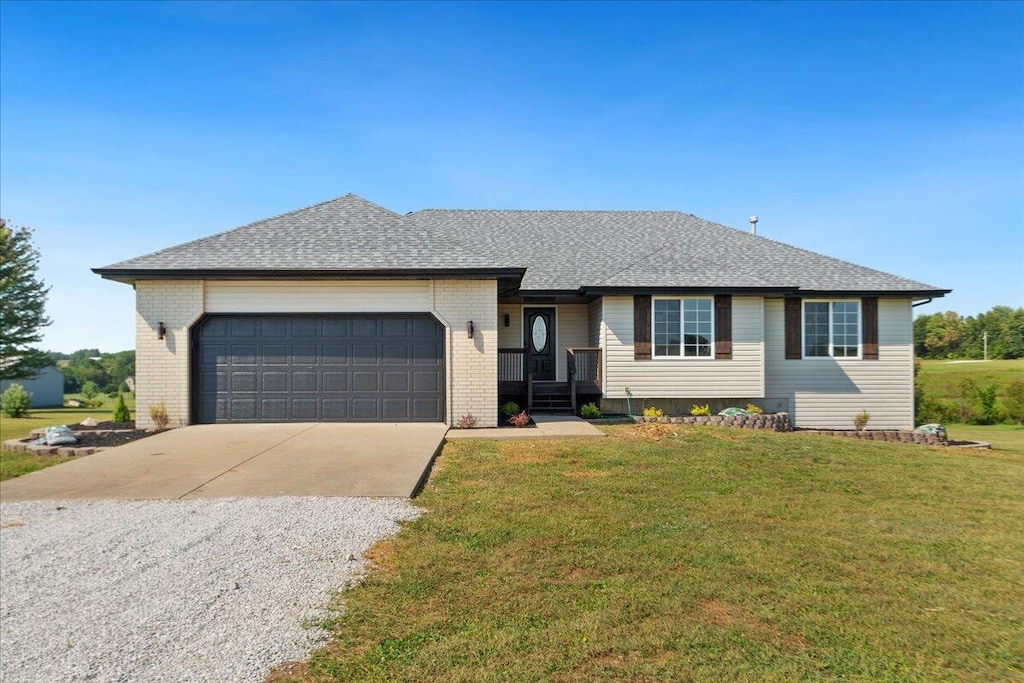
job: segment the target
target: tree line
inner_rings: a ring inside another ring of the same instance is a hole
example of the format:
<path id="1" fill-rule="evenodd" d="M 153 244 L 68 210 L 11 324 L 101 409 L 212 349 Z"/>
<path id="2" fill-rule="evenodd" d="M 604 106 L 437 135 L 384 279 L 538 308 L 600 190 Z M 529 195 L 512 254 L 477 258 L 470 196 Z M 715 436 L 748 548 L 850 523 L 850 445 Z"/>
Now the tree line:
<path id="1" fill-rule="evenodd" d="M 915 354 L 918 358 L 933 359 L 980 359 L 984 358 L 985 335 L 987 331 L 988 359 L 1011 359 L 1024 358 L 1024 308 L 1014 308 L 1000 305 L 976 316 L 963 316 L 953 311 L 940 312 L 918 316 L 913 323 Z"/>
<path id="2" fill-rule="evenodd" d="M 102 353 L 97 349 L 80 349 L 70 354 L 58 352 L 46 352 L 46 356 L 59 368 L 64 376 L 64 393 L 80 393 L 87 382 L 91 382 L 99 391 L 109 394 L 116 394 L 118 390 L 127 390 L 124 380 L 135 375 L 135 351 L 131 350 L 112 353 Z"/>

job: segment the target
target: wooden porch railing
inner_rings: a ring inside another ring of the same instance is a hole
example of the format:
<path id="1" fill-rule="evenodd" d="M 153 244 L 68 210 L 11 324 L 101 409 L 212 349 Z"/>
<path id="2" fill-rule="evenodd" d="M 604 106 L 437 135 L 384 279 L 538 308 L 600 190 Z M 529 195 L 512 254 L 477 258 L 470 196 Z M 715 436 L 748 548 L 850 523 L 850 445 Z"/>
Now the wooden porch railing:
<path id="1" fill-rule="evenodd" d="M 530 365 L 530 348 L 498 348 L 498 384 L 515 385 L 523 385 L 527 396 L 526 412 L 532 412 L 533 402 L 533 374 L 529 371 Z"/>
<path id="2" fill-rule="evenodd" d="M 566 348 L 567 360 L 567 372 L 571 397 L 573 414 L 577 413 L 577 384 L 584 384 L 599 388 L 601 387 L 601 349 L 592 347 Z"/>

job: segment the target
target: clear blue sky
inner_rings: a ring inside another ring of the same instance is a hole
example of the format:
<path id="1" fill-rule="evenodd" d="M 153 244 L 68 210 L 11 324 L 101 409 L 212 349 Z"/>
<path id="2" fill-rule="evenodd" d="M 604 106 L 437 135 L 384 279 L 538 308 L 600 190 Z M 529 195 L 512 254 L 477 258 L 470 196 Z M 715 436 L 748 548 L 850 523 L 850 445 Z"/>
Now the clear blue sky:
<path id="1" fill-rule="evenodd" d="M 5 1 L 0 10 L 0 213 L 14 224 L 33 226 L 43 257 L 42 276 L 53 286 L 44 348 L 66 351 L 95 346 L 109 352 L 134 346 L 133 295 L 130 286 L 100 280 L 89 269 L 351 192 L 403 213 L 426 207 L 676 209 L 744 229 L 749 214 L 759 214 L 762 235 L 946 288 L 955 294 L 917 311 L 954 309 L 972 315 L 998 304 L 1024 306 L 1024 3 L 585 4 L 469 3 L 57 3 Z"/>

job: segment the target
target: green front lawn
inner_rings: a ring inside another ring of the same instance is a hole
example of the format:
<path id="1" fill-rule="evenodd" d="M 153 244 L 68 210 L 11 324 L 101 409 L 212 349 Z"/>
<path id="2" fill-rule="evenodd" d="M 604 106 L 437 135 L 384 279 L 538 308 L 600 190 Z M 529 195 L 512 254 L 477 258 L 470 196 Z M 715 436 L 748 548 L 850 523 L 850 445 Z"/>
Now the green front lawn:
<path id="1" fill-rule="evenodd" d="M 0 442 L 10 439 L 20 439 L 28 436 L 33 429 L 49 426 L 76 424 L 89 417 L 93 417 L 98 421 L 107 421 L 112 419 L 112 411 L 114 399 L 109 399 L 110 403 L 109 407 L 95 408 L 68 408 L 32 409 L 28 417 L 20 418 L 11 418 L 4 415 L 0 416 Z M 8 479 L 74 459 L 69 457 L 44 456 L 0 450 L 0 481 Z"/>
<path id="2" fill-rule="evenodd" d="M 608 427 L 609 438 L 598 441 L 516 442 L 465 441 L 447 444 L 428 487 L 416 502 L 429 512 L 372 553 L 376 566 L 363 584 L 341 595 L 346 611 L 328 623 L 334 639 L 310 659 L 309 668 L 279 680 L 527 681 L 658 680 L 689 681 L 991 681 L 1024 679 L 1024 457 L 1007 452 L 983 452 L 840 440 L 808 435 L 669 428 L 666 424 L 639 436 L 636 427 Z"/>

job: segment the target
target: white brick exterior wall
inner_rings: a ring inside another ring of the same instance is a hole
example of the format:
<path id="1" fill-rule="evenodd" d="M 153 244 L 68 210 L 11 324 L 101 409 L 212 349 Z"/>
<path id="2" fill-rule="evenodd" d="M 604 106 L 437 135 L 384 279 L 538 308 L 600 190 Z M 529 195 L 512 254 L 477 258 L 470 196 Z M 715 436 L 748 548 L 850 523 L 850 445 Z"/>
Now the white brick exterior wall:
<path id="1" fill-rule="evenodd" d="M 197 280 L 163 281 L 159 280 L 140 280 L 135 283 L 136 296 L 136 420 L 139 428 L 148 428 L 153 426 L 149 413 L 149 406 L 163 402 L 166 406 L 172 427 L 189 424 L 189 326 L 202 315 L 204 308 L 204 282 Z M 166 328 L 165 340 L 158 339 L 157 327 L 162 321 Z"/>
<path id="2" fill-rule="evenodd" d="M 446 327 L 447 343 L 447 395 L 446 399 L 449 424 L 454 425 L 462 415 L 473 414 L 479 419 L 478 427 L 497 427 L 497 351 L 498 345 L 497 284 L 496 280 L 435 280 L 433 288 L 434 313 Z M 467 323 L 471 319 L 474 324 L 474 337 L 470 339 L 467 333 Z"/>
<path id="3" fill-rule="evenodd" d="M 429 310 L 446 326 L 446 407 L 449 424 L 454 425 L 462 415 L 471 413 L 479 419 L 478 427 L 497 426 L 497 350 L 498 346 L 497 285 L 496 280 L 434 280 L 429 299 L 415 306 L 406 301 L 401 308 Z M 171 426 L 189 424 L 189 328 L 205 311 L 205 282 L 198 280 L 141 280 L 136 282 L 136 379 L 137 421 L 140 427 L 152 427 L 148 406 L 163 402 L 167 407 Z M 162 321 L 168 331 L 164 340 L 157 339 L 157 326 Z M 293 306 L 278 303 L 272 312 L 288 312 Z M 468 339 L 466 323 L 473 320 L 475 337 Z M 331 307 L 335 310 L 349 310 L 340 299 Z M 253 282 L 256 288 L 265 283 Z"/>

